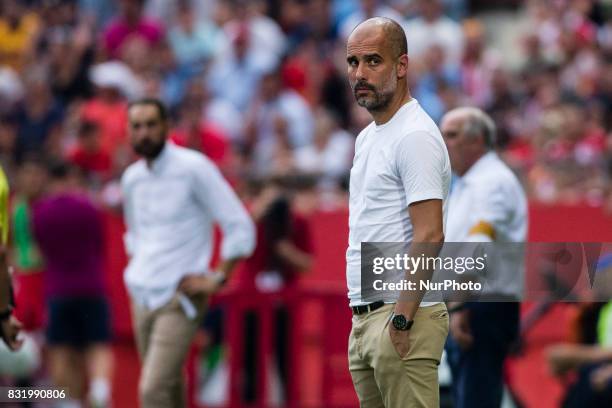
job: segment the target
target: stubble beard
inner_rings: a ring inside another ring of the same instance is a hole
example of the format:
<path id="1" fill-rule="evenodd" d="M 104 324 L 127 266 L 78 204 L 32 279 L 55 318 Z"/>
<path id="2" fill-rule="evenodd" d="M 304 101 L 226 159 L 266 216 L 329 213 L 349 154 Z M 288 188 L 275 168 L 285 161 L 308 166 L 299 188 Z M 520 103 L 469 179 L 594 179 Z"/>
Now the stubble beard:
<path id="1" fill-rule="evenodd" d="M 375 88 L 370 88 L 373 95 L 361 96 L 359 97 L 355 95 L 357 104 L 371 112 L 376 112 L 384 110 L 388 107 L 396 91 L 398 81 L 394 72 L 392 77 L 383 89 L 379 90 Z"/>

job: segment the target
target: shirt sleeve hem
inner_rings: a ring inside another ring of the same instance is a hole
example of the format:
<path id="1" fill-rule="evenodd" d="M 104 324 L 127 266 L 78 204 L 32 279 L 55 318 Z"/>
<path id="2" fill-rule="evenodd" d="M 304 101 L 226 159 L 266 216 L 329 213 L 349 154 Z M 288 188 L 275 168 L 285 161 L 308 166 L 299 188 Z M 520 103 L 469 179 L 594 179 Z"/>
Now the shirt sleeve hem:
<path id="1" fill-rule="evenodd" d="M 441 191 L 437 190 L 427 190 L 418 192 L 411 194 L 408 200 L 409 205 L 415 202 L 433 199 L 438 199 L 443 200 L 443 195 Z"/>

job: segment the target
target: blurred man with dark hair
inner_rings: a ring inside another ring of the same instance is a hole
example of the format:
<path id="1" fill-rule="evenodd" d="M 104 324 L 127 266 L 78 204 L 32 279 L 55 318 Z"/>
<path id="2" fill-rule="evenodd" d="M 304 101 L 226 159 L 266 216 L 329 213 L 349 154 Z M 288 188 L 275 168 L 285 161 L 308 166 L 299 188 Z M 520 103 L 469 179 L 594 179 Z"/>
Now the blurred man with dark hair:
<path id="1" fill-rule="evenodd" d="M 165 106 L 156 99 L 143 99 L 131 103 L 128 110 L 128 129 L 133 150 L 143 158 L 127 168 L 121 180 L 127 229 L 125 241 L 130 260 L 125 273 L 125 281 L 132 299 L 135 335 L 142 363 L 139 391 L 142 407 L 185 407 L 182 368 L 191 342 L 206 308 L 208 297 L 220 289 L 239 260 L 251 254 L 255 241 L 254 227 L 246 211 L 217 168 L 201 153 L 166 142 L 168 134 L 168 116 Z M 213 247 L 212 223 L 219 223 L 223 233 L 221 252 L 222 262 L 215 272 L 208 269 Z"/>

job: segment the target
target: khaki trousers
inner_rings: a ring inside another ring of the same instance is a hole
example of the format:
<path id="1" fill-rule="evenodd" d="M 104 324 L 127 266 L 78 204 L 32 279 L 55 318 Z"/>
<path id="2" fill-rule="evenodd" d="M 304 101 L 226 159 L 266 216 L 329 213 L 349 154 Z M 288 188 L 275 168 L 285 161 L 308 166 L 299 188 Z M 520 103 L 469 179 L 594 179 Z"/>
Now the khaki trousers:
<path id="1" fill-rule="evenodd" d="M 191 320 L 187 318 L 176 294 L 170 302 L 161 308 L 153 310 L 146 309 L 133 302 L 132 307 L 134 328 L 137 346 L 141 361 L 141 371 L 139 385 L 139 397 L 142 408 L 182 408 L 187 406 L 186 401 L 182 368 L 192 341 L 206 308 L 206 299 L 202 296 L 190 298 L 197 311 L 197 317 Z"/>
<path id="2" fill-rule="evenodd" d="M 410 345 L 408 353 L 402 359 L 392 344 L 388 329 L 394 305 L 389 304 L 367 314 L 353 316 L 353 324 L 349 340 L 349 370 L 362 408 L 410 408 L 423 407 L 430 408 L 439 407 L 438 367 L 448 332 L 449 319 L 445 304 L 441 303 L 433 306 L 419 308 L 414 318 L 414 322 L 409 334 Z"/>

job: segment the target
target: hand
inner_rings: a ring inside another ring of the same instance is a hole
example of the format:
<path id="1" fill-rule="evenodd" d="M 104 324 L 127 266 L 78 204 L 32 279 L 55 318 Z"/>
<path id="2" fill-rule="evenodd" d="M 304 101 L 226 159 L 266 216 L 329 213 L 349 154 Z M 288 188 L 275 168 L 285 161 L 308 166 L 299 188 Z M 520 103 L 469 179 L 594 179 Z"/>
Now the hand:
<path id="1" fill-rule="evenodd" d="M 450 334 L 453 338 L 463 350 L 467 350 L 472 347 L 473 341 L 473 337 L 469 327 L 469 310 L 462 310 L 450 314 Z"/>
<path id="2" fill-rule="evenodd" d="M 23 343 L 23 339 L 19 339 L 17 338 L 20 331 L 22 329 L 22 325 L 14 316 L 10 316 L 10 317 L 2 321 L 0 329 L 2 334 L 3 339 L 7 345 L 10 350 L 15 351 L 21 348 Z"/>
<path id="3" fill-rule="evenodd" d="M 221 287 L 221 283 L 219 280 L 207 275 L 187 275 L 179 282 L 178 290 L 188 295 L 193 295 L 202 294 L 211 295 L 218 291 Z"/>
<path id="4" fill-rule="evenodd" d="M 400 358 L 404 358 L 408 353 L 410 348 L 410 344 L 409 339 L 410 330 L 401 331 L 394 328 L 392 322 L 389 322 L 389 333 L 391 341 Z"/>
<path id="5" fill-rule="evenodd" d="M 592 373 L 590 378 L 593 388 L 598 391 L 602 391 L 606 389 L 606 388 L 612 381 L 612 364 L 607 364 L 597 369 Z"/>
<path id="6" fill-rule="evenodd" d="M 581 352 L 581 348 L 574 344 L 559 344 L 551 347 L 547 350 L 547 357 L 550 368 L 554 375 L 563 376 L 568 372 L 580 365 L 581 360 L 580 356 Z"/>

